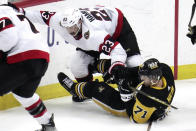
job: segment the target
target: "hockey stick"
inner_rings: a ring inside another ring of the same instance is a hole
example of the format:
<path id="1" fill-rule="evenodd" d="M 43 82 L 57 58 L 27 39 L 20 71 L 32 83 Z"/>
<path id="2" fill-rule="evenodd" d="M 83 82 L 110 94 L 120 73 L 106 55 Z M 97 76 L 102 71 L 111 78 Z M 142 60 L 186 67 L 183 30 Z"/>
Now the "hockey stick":
<path id="1" fill-rule="evenodd" d="M 152 125 L 152 121 L 151 120 L 148 124 L 148 126 L 147 131 L 150 131 Z"/>
<path id="2" fill-rule="evenodd" d="M 175 109 L 179 109 L 178 108 L 165 102 L 166 101 L 163 101 L 155 97 L 151 96 L 148 94 L 140 90 L 138 90 L 139 86 L 140 88 L 144 82 L 143 80 L 140 84 L 137 84 L 139 85 L 135 88 L 130 86 L 129 82 L 128 84 L 129 88 L 134 91 L 135 91 L 151 99 L 162 104 Z"/>

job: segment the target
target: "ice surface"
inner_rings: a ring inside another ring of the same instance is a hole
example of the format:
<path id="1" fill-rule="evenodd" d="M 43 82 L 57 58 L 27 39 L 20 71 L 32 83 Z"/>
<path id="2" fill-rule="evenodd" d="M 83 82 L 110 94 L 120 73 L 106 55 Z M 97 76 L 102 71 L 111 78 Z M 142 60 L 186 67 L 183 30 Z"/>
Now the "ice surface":
<path id="1" fill-rule="evenodd" d="M 56 125 L 59 131 L 65 131 L 69 130 L 78 131 L 78 130 L 83 131 L 110 131 L 108 130 L 115 131 L 146 131 L 148 124 L 136 124 L 131 122 L 126 118 L 114 116 L 108 113 L 101 109 L 101 108 L 91 101 L 83 103 L 76 103 L 72 102 L 71 97 L 62 97 L 64 98 L 59 98 L 51 100 L 44 101 L 49 111 L 55 113 L 55 119 Z M 151 131 L 196 131 L 196 93 L 195 95 L 196 89 L 196 79 L 191 79 L 187 80 L 176 80 L 176 94 L 173 101 L 173 105 L 178 107 L 180 109 L 176 110 L 172 109 L 167 118 L 162 121 L 157 122 L 152 124 Z M 41 126 L 21 107 L 17 107 L 4 111 L 0 111 L 0 131 L 33 131 Z"/>

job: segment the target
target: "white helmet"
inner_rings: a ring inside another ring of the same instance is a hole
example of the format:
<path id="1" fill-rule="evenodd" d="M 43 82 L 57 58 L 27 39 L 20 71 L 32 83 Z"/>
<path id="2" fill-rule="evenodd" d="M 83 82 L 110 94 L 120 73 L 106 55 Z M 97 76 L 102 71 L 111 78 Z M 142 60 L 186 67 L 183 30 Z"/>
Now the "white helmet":
<path id="1" fill-rule="evenodd" d="M 70 27 L 76 24 L 79 28 L 80 24 L 79 26 L 79 20 L 83 19 L 82 18 L 81 12 L 77 9 L 68 9 L 64 15 L 64 16 L 61 20 L 60 22 L 61 26 L 66 27 Z"/>

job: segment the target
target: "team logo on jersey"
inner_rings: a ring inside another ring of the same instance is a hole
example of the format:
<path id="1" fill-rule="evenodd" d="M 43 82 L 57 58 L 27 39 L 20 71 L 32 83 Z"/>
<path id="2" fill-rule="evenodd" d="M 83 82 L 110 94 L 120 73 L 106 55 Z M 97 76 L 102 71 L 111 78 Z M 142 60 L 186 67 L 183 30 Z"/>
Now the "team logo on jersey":
<path id="1" fill-rule="evenodd" d="M 90 35 L 89 29 L 88 31 L 84 33 L 85 40 L 86 39 L 88 39 Z"/>

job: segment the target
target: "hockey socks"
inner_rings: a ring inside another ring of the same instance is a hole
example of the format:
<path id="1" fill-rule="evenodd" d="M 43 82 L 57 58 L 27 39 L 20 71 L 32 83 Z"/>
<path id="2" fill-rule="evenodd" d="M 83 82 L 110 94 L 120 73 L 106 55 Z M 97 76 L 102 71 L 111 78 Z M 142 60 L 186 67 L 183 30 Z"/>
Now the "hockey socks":
<path id="1" fill-rule="evenodd" d="M 48 124 L 51 117 L 51 116 L 50 112 L 49 114 L 44 104 L 37 94 L 35 93 L 32 97 L 28 98 L 26 98 L 19 96 L 15 94 L 14 95 L 14 96 L 22 105 L 39 123 L 39 124 L 43 125 L 44 124 Z"/>
<path id="2" fill-rule="evenodd" d="M 81 98 L 84 99 L 88 98 L 84 95 L 84 88 L 86 84 L 86 82 L 79 82 L 81 83 L 77 83 L 74 87 L 73 85 L 72 90 L 74 90 L 75 94 Z"/>

